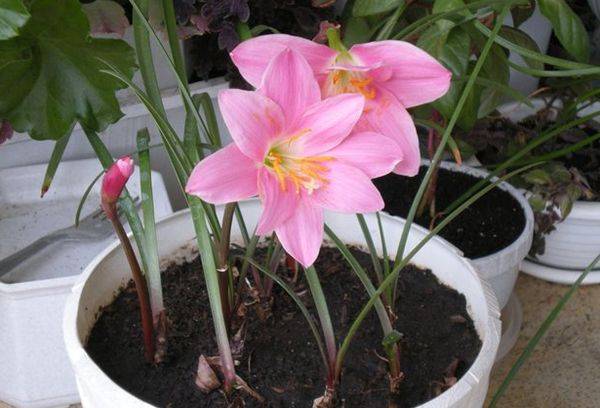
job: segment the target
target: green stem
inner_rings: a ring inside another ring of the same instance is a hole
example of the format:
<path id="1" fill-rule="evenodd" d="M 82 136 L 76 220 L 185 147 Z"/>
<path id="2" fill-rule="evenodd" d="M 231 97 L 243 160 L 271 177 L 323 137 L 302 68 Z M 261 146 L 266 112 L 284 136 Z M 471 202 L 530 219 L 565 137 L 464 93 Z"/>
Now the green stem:
<path id="1" fill-rule="evenodd" d="M 409 231 L 416 214 L 417 210 L 431 178 L 440 161 L 448 140 L 460 115 L 468 97 L 482 68 L 494 42 L 494 40 L 500 29 L 509 8 L 505 5 L 497 19 L 492 33 L 487 40 L 469 78 L 453 113 L 443 134 L 430 165 L 421 183 L 410 208 L 397 250 L 394 266 L 396 267 L 400 262 L 403 256 L 408 237 Z"/>
<path id="2" fill-rule="evenodd" d="M 150 301 L 153 318 L 153 325 L 157 335 L 157 342 L 161 347 L 160 355 L 157 360 L 163 360 L 165 351 L 163 347 L 166 341 L 166 333 L 161 332 L 166 325 L 164 318 L 164 306 L 161 277 L 159 264 L 158 247 L 156 232 L 152 183 L 149 146 L 150 138 L 147 128 L 138 131 L 137 139 L 138 161 L 140 169 L 140 187 L 142 198 L 142 210 L 144 221 L 144 227 L 146 242 L 147 261 L 146 278 L 149 289 Z"/>
<path id="3" fill-rule="evenodd" d="M 370 297 L 374 296 L 376 289 L 364 268 L 360 264 L 340 238 L 331 230 L 329 226 L 325 225 L 325 232 L 344 257 L 365 288 Z M 393 332 L 393 325 L 389 314 L 380 296 L 375 301 L 374 306 L 381 325 L 384 337 Z M 400 350 L 397 344 L 390 348 L 389 358 L 390 372 L 393 378 L 402 378 L 400 359 Z M 339 378 L 341 373 L 341 366 L 336 366 L 336 378 Z"/>
<path id="4" fill-rule="evenodd" d="M 321 284 L 314 266 L 305 268 L 305 274 L 322 328 L 327 352 L 328 365 L 327 386 L 334 390 L 338 379 L 336 376 L 335 364 L 337 353 L 335 335 L 329 311 L 323 290 Z"/>
<path id="5" fill-rule="evenodd" d="M 527 344 L 525 348 L 514 364 L 494 395 L 490 403 L 489 408 L 494 408 L 513 380 L 520 369 L 530 356 L 541 339 L 546 333 L 552 324 L 556 319 L 564 307 L 590 272 L 600 260 L 600 253 L 587 267 L 558 302 L 543 322 L 534 335 Z"/>
<path id="6" fill-rule="evenodd" d="M 229 261 L 230 239 L 231 230 L 236 203 L 229 203 L 225 206 L 221 231 L 221 238 L 218 249 L 219 261 L 217 266 L 217 270 L 219 275 L 219 283 L 223 313 L 227 327 L 230 328 L 232 315 L 230 288 L 229 271 Z"/>
<path id="7" fill-rule="evenodd" d="M 356 214 L 358 221 L 367 245 L 373 266 L 376 277 L 379 285 L 383 280 L 383 273 L 381 263 L 379 258 L 374 244 L 373 239 L 366 222 L 363 214 Z"/>
<path id="8" fill-rule="evenodd" d="M 198 198 L 192 196 L 188 196 L 188 202 L 191 212 L 192 218 L 197 235 L 197 240 L 200 251 L 204 274 L 215 331 L 224 379 L 224 388 L 227 393 L 231 392 L 236 380 L 235 368 L 228 337 L 227 326 L 223 310 L 218 274 L 213 253 L 211 249 L 212 243 L 207 229 L 205 212 L 201 202 Z"/>

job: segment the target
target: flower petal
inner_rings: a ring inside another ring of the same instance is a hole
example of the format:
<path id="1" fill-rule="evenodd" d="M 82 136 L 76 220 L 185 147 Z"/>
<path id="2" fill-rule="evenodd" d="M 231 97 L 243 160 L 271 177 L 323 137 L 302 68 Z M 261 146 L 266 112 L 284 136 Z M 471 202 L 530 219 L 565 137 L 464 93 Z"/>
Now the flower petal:
<path id="1" fill-rule="evenodd" d="M 283 111 L 286 118 L 286 126 L 292 126 L 301 116 L 307 107 L 321 100 L 320 89 L 310 66 L 304 57 L 296 51 L 286 48 L 271 60 L 265 71 L 259 91 L 278 104 Z"/>
<path id="2" fill-rule="evenodd" d="M 386 67 L 390 67 L 393 71 L 393 76 L 383 83 L 386 88 L 395 95 L 402 104 L 408 108 L 430 102 L 444 95 L 448 90 L 450 85 L 451 73 L 434 58 L 419 48 L 407 42 L 388 40 L 361 44 L 353 46 L 350 51 L 353 56 L 358 58 L 363 65 L 372 65 L 382 61 Z"/>
<path id="3" fill-rule="evenodd" d="M 259 170 L 259 193 L 263 206 L 263 211 L 257 227 L 257 235 L 267 235 L 290 218 L 296 210 L 300 196 L 296 191 L 291 182 L 286 181 L 286 191 L 282 190 L 278 178 L 265 168 Z"/>
<path id="4" fill-rule="evenodd" d="M 401 161 L 403 157 L 403 152 L 394 140 L 381 134 L 373 132 L 358 132 L 352 134 L 341 143 L 326 154 L 333 157 L 361 170 L 371 178 L 381 177 L 391 172 Z"/>
<path id="5" fill-rule="evenodd" d="M 323 240 L 323 228 L 324 222 L 323 209 L 318 206 L 313 205 L 307 197 L 303 196 L 293 216 L 288 219 L 284 224 L 278 227 L 275 231 L 284 249 L 289 254 L 301 264 L 305 267 L 312 265 L 318 256 Z"/>
<path id="6" fill-rule="evenodd" d="M 414 123 L 409 113 L 394 95 L 381 88 L 377 88 L 377 96 L 374 100 L 370 101 L 358 126 L 361 129 L 368 129 L 382 134 L 396 141 L 403 153 L 402 160 L 396 167 L 394 171 L 399 174 L 407 176 L 413 176 L 418 173 L 420 165 L 420 153 L 418 137 Z"/>
<path id="7" fill-rule="evenodd" d="M 314 191 L 311 196 L 313 201 L 326 209 L 344 213 L 366 213 L 378 211 L 384 208 L 384 202 L 378 190 L 371 181 L 370 177 L 357 168 L 340 161 L 335 160 L 329 164 L 329 171 L 326 175 L 328 183 Z"/>
<path id="8" fill-rule="evenodd" d="M 272 59 L 286 48 L 292 49 L 302 54 L 312 68 L 315 73 L 321 73 L 334 59 L 337 54 L 334 50 L 324 45 L 316 43 L 306 39 L 284 34 L 273 34 L 260 36 L 244 41 L 237 46 L 230 54 L 233 61 L 246 81 L 247 81 L 256 88 L 260 86 L 263 74 Z"/>
<path id="9" fill-rule="evenodd" d="M 234 141 L 243 153 L 256 161 L 262 162 L 266 153 L 269 142 L 277 137 L 283 129 L 284 123 L 284 118 L 281 108 L 273 101 L 257 92 L 234 89 L 220 91 L 218 97 L 219 107 L 225 123 Z"/>
<path id="10" fill-rule="evenodd" d="M 258 193 L 257 170 L 255 163 L 240 151 L 236 144 L 232 143 L 202 160 L 194 168 L 185 188 L 186 193 L 197 196 L 210 203 L 217 204 L 222 204 L 236 201 L 254 196 Z"/>
<path id="11" fill-rule="evenodd" d="M 364 106 L 364 98 L 358 94 L 342 94 L 328 98 L 309 107 L 301 119 L 298 126 L 299 132 L 306 131 L 305 135 L 298 139 L 297 147 L 299 154 L 307 156 L 322 153 L 333 148 L 344 140 L 350 133 L 362 114 Z"/>

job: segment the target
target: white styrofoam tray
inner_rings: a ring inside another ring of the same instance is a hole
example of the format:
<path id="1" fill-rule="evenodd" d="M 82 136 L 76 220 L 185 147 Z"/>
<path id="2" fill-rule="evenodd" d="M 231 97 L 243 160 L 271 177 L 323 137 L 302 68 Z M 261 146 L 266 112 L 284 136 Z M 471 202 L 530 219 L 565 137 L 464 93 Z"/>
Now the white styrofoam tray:
<path id="1" fill-rule="evenodd" d="M 72 286 L 79 274 L 91 260 L 116 238 L 112 236 L 97 242 L 55 244 L 10 273 L 11 278 L 0 282 L 0 399 L 17 407 L 43 407 L 64 406 L 79 400 L 73 374 L 69 365 L 62 338 L 61 323 L 64 304 Z M 72 225 L 79 201 L 89 183 L 103 170 L 97 159 L 61 162 L 50 189 L 44 198 L 40 198 L 40 188 L 47 165 L 33 165 L 0 170 L 0 258 L 4 258 L 52 231 Z M 156 217 L 161 218 L 170 214 L 172 210 L 162 178 L 159 173 L 153 173 L 153 184 Z M 83 210 L 82 217 L 99 207 L 100 183 L 96 183 Z M 139 173 L 137 169 L 127 185 L 133 195 L 139 195 Z M 4 283 L 18 276 L 19 283 Z"/>

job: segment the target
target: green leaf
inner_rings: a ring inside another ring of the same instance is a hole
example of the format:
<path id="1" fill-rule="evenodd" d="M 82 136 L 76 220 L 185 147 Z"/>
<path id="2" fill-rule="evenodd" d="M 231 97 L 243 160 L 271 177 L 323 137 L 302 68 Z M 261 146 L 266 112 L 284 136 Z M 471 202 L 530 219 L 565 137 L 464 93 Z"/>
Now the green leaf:
<path id="1" fill-rule="evenodd" d="M 0 117 L 7 118 L 18 132 L 28 132 L 33 139 L 60 139 L 70 133 L 77 121 L 90 130 L 100 131 L 123 116 L 114 92 L 125 86 L 121 81 L 100 71 L 103 67 L 98 58 L 110 61 L 129 77 L 133 76 L 135 61 L 133 50 L 123 41 L 111 39 L 94 39 L 89 37 L 90 28 L 86 17 L 77 0 L 34 0 L 31 4 L 31 18 L 23 28 L 19 37 L 0 42 Z"/>
<path id="2" fill-rule="evenodd" d="M 30 14 L 21 0 L 0 0 L 0 40 L 4 40 L 9 39 L 18 35 L 20 30 L 26 23 L 30 17 Z"/>
<path id="3" fill-rule="evenodd" d="M 43 197 L 50 187 L 54 177 L 59 164 L 62 158 L 67 145 L 71 135 L 67 135 L 57 141 L 51 155 L 44 178 L 43 183 L 41 189 L 41 197 Z"/>
<path id="4" fill-rule="evenodd" d="M 549 174 L 545 171 L 541 169 L 535 169 L 523 175 L 523 178 L 528 182 L 534 184 L 541 185 L 545 185 L 552 184 L 552 179 Z"/>
<path id="5" fill-rule="evenodd" d="M 451 11 L 465 5 L 462 0 L 435 0 L 433 5 L 432 12 L 434 14 L 442 13 Z M 435 22 L 440 29 L 445 30 L 452 28 L 455 24 L 451 21 L 446 19 L 442 19 Z M 465 11 L 461 15 L 469 14 Z"/>
<path id="6" fill-rule="evenodd" d="M 541 195 L 537 194 L 532 194 L 534 195 L 530 196 L 528 200 L 534 212 L 539 212 L 543 211 L 546 207 L 546 201 Z"/>
<path id="7" fill-rule="evenodd" d="M 507 57 L 503 49 L 498 44 L 493 44 L 490 55 L 483 66 L 480 79 L 485 80 L 489 80 L 494 86 L 482 86 L 481 100 L 479 101 L 478 114 L 479 118 L 486 116 L 497 108 L 500 104 L 504 102 L 505 93 L 502 87 L 507 87 L 509 83 L 510 74 Z"/>
<path id="8" fill-rule="evenodd" d="M 535 7 L 535 0 L 529 0 L 528 4 L 519 4 L 515 6 L 511 9 L 511 14 L 513 19 L 513 23 L 514 27 L 518 27 L 524 22 L 530 18 L 534 11 Z"/>
<path id="9" fill-rule="evenodd" d="M 503 26 L 500 31 L 500 35 L 504 38 L 511 42 L 520 46 L 528 49 L 534 52 L 541 53 L 541 52 L 537 44 L 528 34 L 523 31 L 513 27 Z M 523 60 L 526 62 L 529 67 L 542 70 L 544 69 L 544 64 L 539 60 L 523 56 Z"/>
<path id="10" fill-rule="evenodd" d="M 539 0 L 538 3 L 542 14 L 551 22 L 555 34 L 567 52 L 581 62 L 588 62 L 590 50 L 587 32 L 581 20 L 567 4 L 564 0 Z"/>
<path id="11" fill-rule="evenodd" d="M 388 12 L 399 7 L 405 0 L 356 0 L 354 4 L 353 11 L 353 15 L 356 17 L 362 17 L 374 15 L 383 13 Z"/>
<path id="12" fill-rule="evenodd" d="M 368 42 L 371 36 L 371 30 L 368 23 L 365 18 L 359 17 L 350 17 L 347 21 L 345 26 L 344 31 L 343 41 L 345 46 L 349 48 L 353 45 Z"/>
<path id="13" fill-rule="evenodd" d="M 391 332 L 386 335 L 382 341 L 382 343 L 383 347 L 387 349 L 388 348 L 399 342 L 403 337 L 402 333 L 399 332 L 395 330 L 392 330 Z"/>

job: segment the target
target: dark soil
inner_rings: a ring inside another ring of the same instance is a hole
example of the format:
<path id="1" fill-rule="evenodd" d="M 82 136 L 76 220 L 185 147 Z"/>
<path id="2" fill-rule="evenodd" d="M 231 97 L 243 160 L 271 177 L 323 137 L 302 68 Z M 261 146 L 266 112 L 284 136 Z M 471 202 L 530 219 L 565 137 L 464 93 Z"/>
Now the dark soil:
<path id="1" fill-rule="evenodd" d="M 213 356 L 217 354 L 209 308 L 200 262 L 169 267 L 163 274 L 164 294 L 170 326 L 167 360 L 157 367 L 144 362 L 136 297 L 131 283 L 119 294 L 111 305 L 104 309 L 91 333 L 86 349 L 95 362 L 116 382 L 130 392 L 159 407 L 226 407 L 228 402 L 218 390 L 204 396 L 193 384 L 199 355 Z M 425 402 L 438 394 L 445 377 L 454 375 L 459 378 L 467 371 L 480 350 L 481 342 L 467 313 L 464 296 L 441 284 L 431 272 L 410 265 L 400 274 L 396 329 L 403 334 L 402 347 L 402 367 L 406 377 L 401 387 L 399 407 L 412 407 Z M 236 372 L 269 402 L 263 406 L 251 398 L 238 392 L 228 400 L 240 405 L 242 397 L 247 407 L 310 407 L 314 398 L 322 394 L 324 387 L 324 372 L 318 350 L 305 320 L 290 297 L 276 287 L 271 319 L 264 322 L 259 320 L 253 306 L 246 307 L 246 330 L 245 345 Z M 378 356 L 384 355 L 381 345 L 382 335 L 376 315 L 372 312 L 363 325 L 347 356 L 340 389 L 338 407 L 387 407 L 388 383 L 386 365 Z M 324 248 L 316 264 L 324 287 L 339 341 L 367 299 L 364 289 L 336 249 Z M 312 303 L 301 274 L 295 288 L 313 313 Z M 360 262 L 368 268 L 371 259 L 365 253 L 354 251 Z M 292 272 L 283 266 L 278 271 L 288 281 Z M 448 369 L 459 360 L 454 374 L 448 374 Z"/>
<path id="2" fill-rule="evenodd" d="M 522 232 L 525 226 L 525 218 L 523 210 L 518 202 L 508 193 L 498 188 L 494 188 L 464 211 L 441 231 L 441 236 L 463 251 L 464 255 L 469 258 L 479 258 L 501 250 L 515 241 Z M 419 186 L 423 178 L 427 168 L 422 166 L 417 177 L 407 177 L 391 174 L 375 180 L 375 184 L 381 192 L 385 202 L 385 211 L 393 215 L 406 217 Z M 436 193 L 436 208 L 443 210 L 481 179 L 466 174 L 440 169 Z M 427 209 L 421 216 L 415 218 L 415 222 L 428 229 L 431 224 L 431 218 Z"/>

